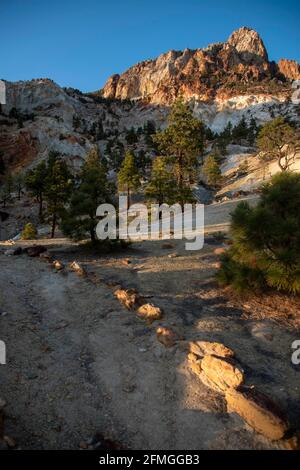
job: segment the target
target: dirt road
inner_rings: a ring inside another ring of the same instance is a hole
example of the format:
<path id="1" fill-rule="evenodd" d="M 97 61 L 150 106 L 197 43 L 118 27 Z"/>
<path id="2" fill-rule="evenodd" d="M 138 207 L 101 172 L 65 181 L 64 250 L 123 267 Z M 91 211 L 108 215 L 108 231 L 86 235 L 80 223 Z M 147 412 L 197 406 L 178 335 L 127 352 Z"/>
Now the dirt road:
<path id="1" fill-rule="evenodd" d="M 132 448 L 154 449 L 275 448 L 279 447 L 254 432 L 236 415 L 226 413 L 223 397 L 204 386 L 187 367 L 186 354 L 179 346 L 167 349 L 156 340 L 155 330 L 158 324 L 174 328 L 187 340 L 201 339 L 221 341 L 236 351 L 238 358 L 246 369 L 249 382 L 262 388 L 281 403 L 294 424 L 299 422 L 299 372 L 290 362 L 290 344 L 297 336 L 294 330 L 271 321 L 243 318 L 243 314 L 249 306 L 231 301 L 216 286 L 213 279 L 216 258 L 213 254 L 214 245 L 207 245 L 198 253 L 186 253 L 181 241 L 172 242 L 175 248 L 163 249 L 162 242 L 146 242 L 133 245 L 127 252 L 95 258 L 77 251 L 73 246 L 51 246 L 52 255 L 66 263 L 77 258 L 88 271 L 99 278 L 95 284 L 68 271 L 58 272 L 37 257 L 0 255 L 0 282 L 1 286 L 0 309 L 0 338 L 7 343 L 7 365 L 0 365 L 0 396 L 7 401 L 6 433 L 14 437 L 19 447 L 25 449 L 78 448 L 80 441 L 87 441 L 98 431 Z M 133 287 L 165 311 L 163 319 L 148 326 L 132 312 L 125 310 L 113 296 L 113 289 L 107 286 L 119 283 L 126 287 Z M 260 332 L 262 327 L 271 331 L 272 340 L 267 340 Z"/>

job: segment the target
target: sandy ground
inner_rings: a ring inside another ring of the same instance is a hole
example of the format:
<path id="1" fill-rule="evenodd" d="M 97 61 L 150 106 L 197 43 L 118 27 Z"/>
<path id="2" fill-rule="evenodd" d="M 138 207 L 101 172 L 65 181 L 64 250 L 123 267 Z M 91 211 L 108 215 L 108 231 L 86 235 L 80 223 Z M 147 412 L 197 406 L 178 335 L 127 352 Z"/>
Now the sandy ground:
<path id="1" fill-rule="evenodd" d="M 161 241 L 136 243 L 124 252 L 97 257 L 81 252 L 77 247 L 62 240 L 48 245 L 55 258 L 67 263 L 74 260 L 81 262 L 95 282 L 67 270 L 57 272 L 42 260 L 25 255 L 15 256 L 0 255 L 0 313 L 0 337 L 7 345 L 7 365 L 0 365 L 0 396 L 6 400 L 6 434 L 13 436 L 21 449 L 65 449 L 76 448 L 99 431 L 133 449 L 242 449 L 279 448 L 280 444 L 272 443 L 253 431 L 236 415 L 227 413 L 223 398 L 203 385 L 187 366 L 186 354 L 179 345 L 168 349 L 157 341 L 155 331 L 158 325 L 171 327 L 188 340 L 207 340 L 220 341 L 234 349 L 245 370 L 248 384 L 254 384 L 279 402 L 288 415 L 292 425 L 300 428 L 300 368 L 291 364 L 291 343 L 299 337 L 299 304 L 296 300 L 283 304 L 281 322 L 279 300 L 268 296 L 255 300 L 239 299 L 217 287 L 214 280 L 216 257 L 212 251 L 218 244 L 211 235 L 202 251 L 186 252 L 182 241 L 171 241 L 172 247 L 164 250 Z M 164 318 L 150 326 L 120 305 L 112 294 L 116 284 L 133 288 L 164 310 Z"/>

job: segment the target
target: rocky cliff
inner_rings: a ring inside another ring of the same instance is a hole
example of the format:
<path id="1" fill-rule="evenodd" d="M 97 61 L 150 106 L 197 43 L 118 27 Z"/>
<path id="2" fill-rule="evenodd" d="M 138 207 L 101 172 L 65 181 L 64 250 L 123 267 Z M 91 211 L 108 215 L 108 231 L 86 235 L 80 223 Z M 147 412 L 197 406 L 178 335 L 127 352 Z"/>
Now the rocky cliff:
<path id="1" fill-rule="evenodd" d="M 102 91 L 104 97 L 123 99 L 140 100 L 154 104 L 167 105 L 173 102 L 177 95 L 181 95 L 185 98 L 209 103 L 221 97 L 229 97 L 252 92 L 259 94 L 269 92 L 275 89 L 276 93 L 287 93 L 287 80 L 300 78 L 299 67 L 297 63 L 282 60 L 278 65 L 269 61 L 267 52 L 263 42 L 258 33 L 250 28 L 243 27 L 232 33 L 226 42 L 213 44 L 204 49 L 177 51 L 170 51 L 153 60 L 148 60 L 133 66 L 121 75 L 113 75 L 108 81 Z"/>
<path id="2" fill-rule="evenodd" d="M 235 126 L 243 117 L 248 121 L 253 117 L 259 125 L 279 115 L 299 121 L 300 107 L 291 101 L 292 91 L 291 81 L 300 79 L 300 66 L 296 61 L 280 60 L 278 64 L 269 61 L 268 55 L 262 40 L 256 31 L 243 27 L 233 33 L 226 42 L 212 44 L 203 49 L 176 51 L 170 51 L 153 60 L 147 60 L 133 66 L 121 75 L 113 75 L 99 93 L 82 94 L 79 90 L 62 88 L 49 79 L 35 79 L 30 81 L 6 82 L 6 104 L 0 108 L 0 151 L 5 164 L 12 169 L 35 164 L 37 160 L 45 157 L 51 149 L 62 153 L 73 167 L 78 168 L 82 163 L 88 150 L 96 143 L 103 154 L 108 144 L 114 153 L 114 148 L 127 147 L 126 131 L 132 127 L 140 128 L 149 120 L 155 121 L 156 128 L 163 128 L 166 124 L 169 107 L 179 94 L 190 103 L 195 115 L 214 131 L 221 131 L 230 121 Z M 142 139 L 138 149 L 147 150 Z"/>

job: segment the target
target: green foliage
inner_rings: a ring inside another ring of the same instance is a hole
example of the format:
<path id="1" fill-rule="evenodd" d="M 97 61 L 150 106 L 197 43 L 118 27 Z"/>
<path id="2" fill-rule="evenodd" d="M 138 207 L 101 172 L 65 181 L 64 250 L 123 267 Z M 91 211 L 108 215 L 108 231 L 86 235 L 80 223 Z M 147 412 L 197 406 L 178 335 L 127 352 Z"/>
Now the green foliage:
<path id="1" fill-rule="evenodd" d="M 173 160 L 175 173 L 180 192 L 184 193 L 183 188 L 189 184 L 194 177 L 198 162 L 198 157 L 202 156 L 204 148 L 205 133 L 205 129 L 202 123 L 194 117 L 189 107 L 182 99 L 178 99 L 174 104 L 171 110 L 168 121 L 168 127 L 163 131 L 158 133 L 154 136 L 154 140 L 157 144 L 158 148 L 162 155 L 167 156 Z"/>
<path id="2" fill-rule="evenodd" d="M 283 117 L 278 117 L 267 123 L 262 127 L 258 134 L 257 143 L 259 149 L 262 153 L 261 158 L 265 161 L 269 161 L 276 160 L 282 172 L 283 171 L 287 171 L 294 161 L 297 153 L 300 149 L 300 140 L 299 131 L 285 121 Z"/>
<path id="3" fill-rule="evenodd" d="M 57 223 L 64 213 L 65 206 L 69 199 L 72 191 L 73 185 L 72 176 L 68 169 L 66 162 L 60 158 L 59 154 L 50 151 L 47 164 L 47 172 L 45 180 L 45 199 L 47 203 L 47 213 L 52 227 L 51 232 L 51 238 L 54 237 Z"/>
<path id="4" fill-rule="evenodd" d="M 221 284 L 229 284 L 240 290 L 248 289 L 252 291 L 267 286 L 280 290 L 296 294 L 300 294 L 300 175 L 288 172 L 276 174 L 267 185 L 263 185 L 261 199 L 257 206 L 252 208 L 245 202 L 240 203 L 232 215 L 231 231 L 233 242 L 232 246 L 222 261 L 222 265 L 218 277 Z"/>
<path id="5" fill-rule="evenodd" d="M 46 189 L 46 183 L 47 169 L 46 162 L 42 161 L 33 169 L 28 171 L 25 177 L 25 184 L 27 189 L 33 197 L 35 197 L 39 204 L 39 218 L 42 223 L 43 219 L 43 207 L 44 197 Z"/>
<path id="6" fill-rule="evenodd" d="M 165 157 L 157 157 L 153 160 L 150 180 L 145 190 L 145 196 L 152 201 L 156 202 L 159 204 L 167 203 L 168 204 L 173 204 L 176 200 L 176 181 L 174 176 L 172 172 L 168 169 L 167 163 Z"/>
<path id="7" fill-rule="evenodd" d="M 27 240 L 36 239 L 37 235 L 37 230 L 35 226 L 31 223 L 27 223 L 24 227 L 21 234 L 21 239 L 23 240 Z"/>
<path id="8" fill-rule="evenodd" d="M 203 168 L 204 175 L 206 176 L 207 182 L 210 186 L 216 187 L 220 185 L 222 181 L 222 176 L 221 172 L 220 167 L 214 155 L 209 155 L 206 159 Z"/>
<path id="9" fill-rule="evenodd" d="M 119 191 L 126 191 L 128 198 L 128 206 L 130 203 L 130 194 L 138 189 L 140 185 L 140 176 L 135 162 L 135 158 L 133 152 L 126 152 L 125 157 L 118 174 L 118 185 Z"/>
<path id="10" fill-rule="evenodd" d="M 133 127 L 128 131 L 127 132 L 125 138 L 127 142 L 129 145 L 133 145 L 133 144 L 137 143 L 138 139 L 138 137 L 136 133 L 134 128 Z"/>
<path id="11" fill-rule="evenodd" d="M 107 169 L 100 158 L 100 156 L 96 149 L 93 149 L 88 155 L 79 175 L 78 180 L 78 184 L 72 195 L 69 209 L 64 214 L 61 228 L 65 235 L 76 240 L 80 240 L 84 239 L 89 235 L 92 242 L 96 242 L 96 235 L 95 231 L 98 221 L 96 217 L 96 211 L 98 206 L 103 203 L 110 203 L 115 190 L 114 184 L 108 181 L 106 173 Z"/>
<path id="12" fill-rule="evenodd" d="M 145 150 L 141 149 L 135 158 L 135 162 L 138 169 L 142 174 L 144 174 L 147 168 L 150 167 L 151 163 L 151 159 L 149 155 Z"/>

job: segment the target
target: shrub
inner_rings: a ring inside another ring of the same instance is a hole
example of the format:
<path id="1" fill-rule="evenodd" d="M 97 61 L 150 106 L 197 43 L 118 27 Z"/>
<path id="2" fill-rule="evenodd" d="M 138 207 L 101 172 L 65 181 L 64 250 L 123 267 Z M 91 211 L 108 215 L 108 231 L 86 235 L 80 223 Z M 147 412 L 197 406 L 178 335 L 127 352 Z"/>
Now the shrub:
<path id="1" fill-rule="evenodd" d="M 246 202 L 241 202 L 232 214 L 231 233 L 233 241 L 232 246 L 223 258 L 218 276 L 220 283 L 224 285 L 230 285 L 238 290 L 248 290 L 252 291 L 268 287 L 296 294 L 300 293 L 300 175 L 288 172 L 275 175 L 270 182 L 262 187 L 261 199 L 257 206 L 252 209 Z"/>
<path id="2" fill-rule="evenodd" d="M 35 226 L 31 223 L 27 223 L 24 227 L 22 232 L 21 234 L 21 238 L 22 240 L 26 240 L 35 239 L 37 235 L 37 230 Z"/>

